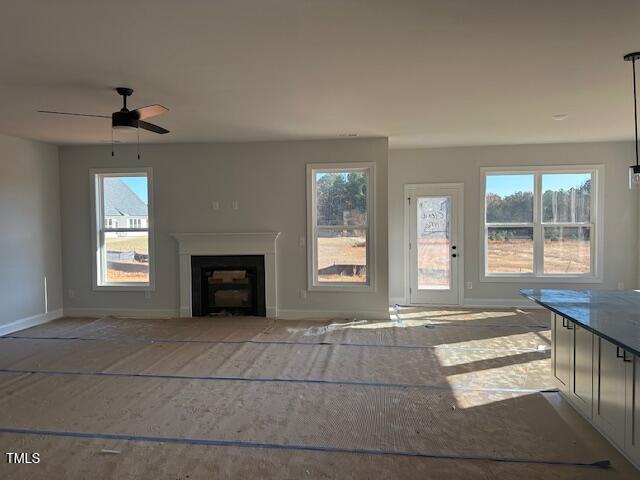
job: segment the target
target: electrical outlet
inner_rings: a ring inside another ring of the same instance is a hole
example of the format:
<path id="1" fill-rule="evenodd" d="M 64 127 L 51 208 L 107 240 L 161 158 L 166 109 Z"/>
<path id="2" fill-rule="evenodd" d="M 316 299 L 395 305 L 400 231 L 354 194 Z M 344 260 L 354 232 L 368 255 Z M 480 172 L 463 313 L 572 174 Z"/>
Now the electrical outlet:
<path id="1" fill-rule="evenodd" d="M 469 281 L 466 283 L 467 289 L 471 290 L 473 287 L 473 283 L 470 281 Z"/>
<path id="2" fill-rule="evenodd" d="M 220 204 L 218 200 L 214 200 L 212 203 L 212 206 L 213 210 L 219 210 L 220 206 Z"/>
<path id="3" fill-rule="evenodd" d="M 618 290 L 624 290 L 625 286 L 624 287 L 624 282 L 620 281 L 622 282 L 618 282 Z"/>
<path id="4" fill-rule="evenodd" d="M 75 291 L 73 289 L 69 289 L 68 292 L 68 296 L 71 300 L 72 299 L 75 297 Z"/>
<path id="5" fill-rule="evenodd" d="M 307 291 L 303 289 L 304 290 L 300 290 L 300 298 L 305 299 L 307 298 Z"/>

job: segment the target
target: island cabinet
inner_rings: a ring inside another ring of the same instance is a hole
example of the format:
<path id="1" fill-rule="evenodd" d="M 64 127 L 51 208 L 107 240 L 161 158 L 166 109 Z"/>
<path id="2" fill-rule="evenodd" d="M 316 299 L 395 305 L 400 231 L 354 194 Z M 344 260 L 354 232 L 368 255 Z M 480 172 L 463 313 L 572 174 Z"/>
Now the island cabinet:
<path id="1" fill-rule="evenodd" d="M 625 447 L 627 454 L 637 466 L 640 466 L 640 356 L 634 355 L 631 361 L 627 363 L 627 382 L 626 397 L 627 413 L 630 417 L 627 424 L 628 428 L 626 432 Z"/>
<path id="2" fill-rule="evenodd" d="M 554 379 L 558 388 L 572 404 L 576 408 L 588 419 L 592 419 L 593 409 L 594 377 L 593 363 L 594 345 L 594 337 L 592 333 L 576 324 L 559 315 L 552 314 L 551 322 L 552 328 L 552 370 Z"/>
<path id="3" fill-rule="evenodd" d="M 596 397 L 594 422 L 605 435 L 619 448 L 624 449 L 627 418 L 632 416 L 632 411 L 627 408 L 626 396 L 627 380 L 627 363 L 625 359 L 625 355 L 620 348 L 604 339 L 598 337 L 595 350 L 596 366 L 594 374 Z"/>
<path id="4" fill-rule="evenodd" d="M 552 337 L 552 370 L 553 378 L 558 388 L 567 396 L 569 392 L 571 361 L 571 333 L 566 326 L 566 319 L 558 315 L 552 313 L 551 323 Z"/>
<path id="5" fill-rule="evenodd" d="M 552 376 L 556 385 L 567 400 L 638 467 L 640 464 L 640 357 L 633 355 L 616 345 L 560 315 L 552 313 L 551 318 L 552 346 Z"/>
<path id="6" fill-rule="evenodd" d="M 571 334 L 571 362 L 569 399 L 578 410 L 588 419 L 592 419 L 593 411 L 594 385 L 594 343 L 596 340 L 592 333 L 580 326 L 567 320 L 568 327 Z"/>
<path id="7" fill-rule="evenodd" d="M 552 380 L 564 397 L 640 470 L 640 290 L 628 291 L 615 291 L 599 289 L 577 290 L 541 289 L 526 288 L 521 290 L 521 294 L 551 312 L 551 365 Z"/>

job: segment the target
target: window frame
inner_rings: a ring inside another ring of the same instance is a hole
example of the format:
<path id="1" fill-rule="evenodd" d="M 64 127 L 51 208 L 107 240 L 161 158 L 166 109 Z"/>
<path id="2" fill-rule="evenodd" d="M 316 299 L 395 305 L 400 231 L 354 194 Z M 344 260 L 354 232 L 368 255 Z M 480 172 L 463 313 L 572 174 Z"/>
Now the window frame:
<path id="1" fill-rule="evenodd" d="M 602 283 L 604 232 L 602 221 L 602 213 L 604 209 L 604 165 L 583 164 L 579 165 L 481 167 L 480 182 L 481 205 L 480 218 L 480 282 L 511 282 L 519 280 L 530 283 Z M 587 173 L 592 175 L 591 214 L 590 223 L 567 222 L 551 223 L 542 221 L 542 175 L 547 174 L 562 174 Z M 509 224 L 486 222 L 486 177 L 492 175 L 522 175 L 529 174 L 534 176 L 534 192 L 533 223 L 522 222 Z M 560 273 L 544 273 L 544 226 L 591 226 L 591 272 L 566 274 Z M 487 249 L 488 228 L 501 226 L 516 227 L 533 227 L 533 273 L 489 273 Z"/>
<path id="2" fill-rule="evenodd" d="M 309 291 L 342 292 L 376 292 L 376 284 L 375 213 L 376 196 L 375 191 L 376 181 L 375 162 L 346 162 L 344 163 L 321 163 L 307 164 L 307 266 L 308 276 L 307 287 Z M 350 172 L 367 172 L 368 179 L 367 188 L 367 226 L 322 226 L 318 228 L 317 222 L 316 191 L 315 174 L 319 172 L 325 173 Z M 317 272 L 318 259 L 317 252 L 317 231 L 330 229 L 344 229 L 365 230 L 367 246 L 366 251 L 367 283 L 354 282 L 319 282 Z"/>
<path id="3" fill-rule="evenodd" d="M 109 168 L 89 169 L 89 176 L 91 207 L 90 211 L 91 219 L 91 230 L 93 250 L 91 262 L 93 290 L 98 291 L 102 290 L 117 291 L 155 291 L 155 253 L 154 192 L 153 171 L 151 167 L 141 167 L 139 168 Z M 146 176 L 147 180 L 148 206 L 148 220 L 146 228 L 106 228 L 104 224 L 103 205 L 103 193 L 100 180 L 106 177 L 121 177 L 123 176 Z M 104 242 L 104 233 L 125 230 L 131 232 L 143 231 L 148 233 L 149 275 L 149 282 L 143 283 L 124 283 L 103 282 L 103 272 L 105 263 L 103 246 Z"/>

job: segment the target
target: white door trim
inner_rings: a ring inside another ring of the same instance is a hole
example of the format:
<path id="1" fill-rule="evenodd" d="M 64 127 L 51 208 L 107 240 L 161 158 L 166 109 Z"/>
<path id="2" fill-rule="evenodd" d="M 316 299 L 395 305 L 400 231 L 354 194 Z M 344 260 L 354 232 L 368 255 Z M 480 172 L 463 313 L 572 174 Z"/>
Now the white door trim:
<path id="1" fill-rule="evenodd" d="M 422 189 L 434 188 L 455 189 L 458 191 L 458 203 L 457 207 L 458 225 L 458 298 L 458 306 L 464 305 L 464 260 L 465 256 L 464 239 L 464 183 L 437 183 L 415 184 L 405 184 L 403 193 L 404 227 L 403 255 L 404 259 L 404 304 L 410 304 L 411 300 L 409 289 L 411 284 L 411 262 L 409 249 L 408 247 L 411 235 L 410 232 L 410 219 L 409 197 L 414 195 Z"/>

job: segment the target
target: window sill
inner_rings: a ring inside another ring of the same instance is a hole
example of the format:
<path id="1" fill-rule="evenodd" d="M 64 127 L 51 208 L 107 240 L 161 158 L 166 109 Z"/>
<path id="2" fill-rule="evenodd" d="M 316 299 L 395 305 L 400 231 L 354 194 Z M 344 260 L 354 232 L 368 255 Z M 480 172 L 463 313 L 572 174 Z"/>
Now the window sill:
<path id="1" fill-rule="evenodd" d="M 312 285 L 308 287 L 308 292 L 323 292 L 346 293 L 373 293 L 377 291 L 374 285 L 366 285 L 344 284 L 328 284 L 326 285 Z"/>
<path id="2" fill-rule="evenodd" d="M 93 288 L 94 291 L 155 291 L 155 287 L 153 284 L 137 285 L 113 284 L 108 285 L 94 285 Z"/>
<path id="3" fill-rule="evenodd" d="M 599 284 L 603 283 L 603 279 L 601 277 L 593 276 L 549 276 L 505 275 L 486 275 L 480 277 L 480 282 L 487 283 L 521 283 L 525 284 L 529 283 L 568 284 Z"/>

